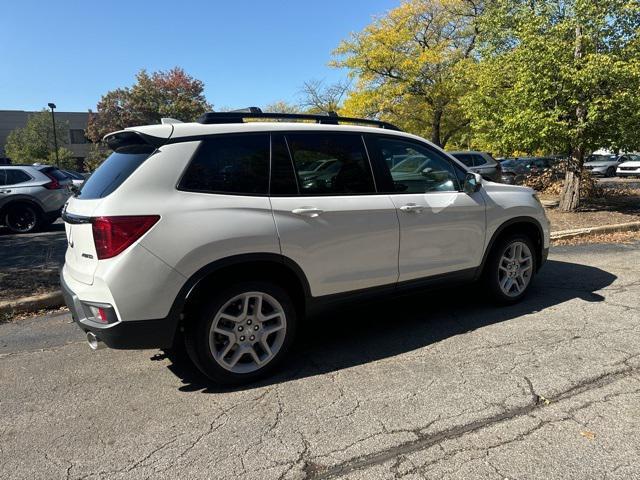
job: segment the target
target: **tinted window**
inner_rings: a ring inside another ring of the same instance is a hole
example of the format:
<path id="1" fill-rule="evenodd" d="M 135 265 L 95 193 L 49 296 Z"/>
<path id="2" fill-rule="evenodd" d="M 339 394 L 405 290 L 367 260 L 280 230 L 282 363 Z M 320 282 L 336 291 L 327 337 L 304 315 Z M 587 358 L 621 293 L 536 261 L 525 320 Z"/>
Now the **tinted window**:
<path id="1" fill-rule="evenodd" d="M 151 155 L 153 148 L 147 145 L 133 145 L 126 147 L 122 147 L 108 157 L 96 170 L 83 185 L 77 196 L 84 199 L 93 199 L 102 198 L 113 192 Z"/>
<path id="2" fill-rule="evenodd" d="M 457 171 L 450 161 L 436 151 L 412 142 L 406 142 L 401 140 L 379 137 L 376 143 L 386 164 L 389 155 L 397 155 L 400 149 L 407 158 L 389 170 L 396 192 L 412 193 L 421 193 L 443 191 L 458 191 L 458 182 Z M 460 169 L 461 175 L 465 173 Z"/>
<path id="3" fill-rule="evenodd" d="M 277 135 L 272 135 L 271 142 L 271 175 L 270 194 L 275 195 L 296 195 L 298 192 L 295 173 L 284 135 L 279 134 Z"/>
<path id="4" fill-rule="evenodd" d="M 468 167 L 472 167 L 480 164 L 476 158 L 475 160 L 475 156 L 470 154 L 454 154 L 453 156 L 466 166 Z"/>
<path id="5" fill-rule="evenodd" d="M 345 134 L 288 134 L 287 139 L 296 172 L 301 195 L 328 194 L 352 194 L 375 193 L 375 186 L 372 173 L 361 136 Z"/>
<path id="6" fill-rule="evenodd" d="M 65 181 L 69 179 L 68 175 L 62 171 L 54 167 L 46 167 L 39 170 L 43 173 L 44 173 L 49 176 L 54 178 L 59 181 Z"/>
<path id="7" fill-rule="evenodd" d="M 0 169 L 0 185 L 5 185 L 6 183 L 6 170 L 4 169 Z"/>
<path id="8" fill-rule="evenodd" d="M 69 130 L 70 138 L 70 143 L 73 144 L 83 144 L 88 143 L 88 140 L 86 139 L 84 130 L 80 129 L 71 129 Z"/>
<path id="9" fill-rule="evenodd" d="M 263 194 L 268 193 L 269 169 L 269 134 L 264 134 L 250 135 L 213 136 L 203 141 L 196 153 L 181 181 L 179 188 L 186 190 L 214 193 Z"/>
<path id="10" fill-rule="evenodd" d="M 6 169 L 6 176 L 5 185 L 13 185 L 30 181 L 32 178 L 28 174 L 21 170 L 17 169 Z"/>

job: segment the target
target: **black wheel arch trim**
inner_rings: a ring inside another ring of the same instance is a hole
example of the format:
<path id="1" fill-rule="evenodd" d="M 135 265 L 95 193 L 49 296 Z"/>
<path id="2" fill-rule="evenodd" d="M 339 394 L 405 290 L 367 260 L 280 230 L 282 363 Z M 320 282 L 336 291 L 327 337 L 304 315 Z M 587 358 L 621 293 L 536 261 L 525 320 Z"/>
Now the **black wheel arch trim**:
<path id="1" fill-rule="evenodd" d="M 214 261 L 202 267 L 192 275 L 188 279 L 180 290 L 174 301 L 167 318 L 172 320 L 177 327 L 185 305 L 191 294 L 202 281 L 217 271 L 232 266 L 240 266 L 252 263 L 271 263 L 283 266 L 291 271 L 297 278 L 304 292 L 306 298 L 312 297 L 309 283 L 306 276 L 301 268 L 296 262 L 281 254 L 271 253 L 252 253 L 250 254 L 240 254 L 227 257 Z"/>
<path id="2" fill-rule="evenodd" d="M 526 223 L 534 226 L 537 228 L 540 240 L 540 244 L 536 246 L 536 257 L 537 255 L 536 270 L 537 270 L 541 267 L 546 258 L 544 244 L 544 232 L 539 221 L 533 217 L 525 216 L 521 216 L 517 217 L 514 217 L 501 224 L 494 232 L 491 237 L 484 252 L 482 262 L 478 271 L 479 276 L 483 271 L 488 257 L 494 246 L 496 241 L 507 228 L 518 223 Z"/>

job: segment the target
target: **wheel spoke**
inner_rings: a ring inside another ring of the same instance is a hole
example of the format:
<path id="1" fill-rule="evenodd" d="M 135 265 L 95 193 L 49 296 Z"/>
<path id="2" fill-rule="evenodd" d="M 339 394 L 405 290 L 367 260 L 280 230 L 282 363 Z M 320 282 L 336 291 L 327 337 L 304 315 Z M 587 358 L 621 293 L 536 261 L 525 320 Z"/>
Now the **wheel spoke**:
<path id="1" fill-rule="evenodd" d="M 235 352 L 233 354 L 227 363 L 231 367 L 235 367 L 239 360 L 246 352 L 243 347 L 239 346 Z"/>
<path id="2" fill-rule="evenodd" d="M 224 359 L 228 354 L 231 350 L 235 344 L 235 342 L 231 341 L 230 340 L 223 350 L 218 356 L 218 360 L 224 361 Z"/>
<path id="3" fill-rule="evenodd" d="M 230 338 L 234 338 L 234 334 L 233 331 L 223 328 L 219 325 L 213 329 L 213 333 L 217 333 L 225 336 Z"/>
<path id="4" fill-rule="evenodd" d="M 263 363 L 260 359 L 258 355 L 253 346 L 251 346 L 247 348 L 247 350 L 249 354 L 257 365 L 261 365 Z"/>
<path id="5" fill-rule="evenodd" d="M 278 331 L 282 330 L 285 326 L 281 324 L 277 324 L 275 325 L 271 325 L 263 329 L 263 336 L 266 337 L 271 334 Z"/>
<path id="6" fill-rule="evenodd" d="M 262 339 L 260 343 L 261 346 L 264 350 L 267 355 L 266 359 L 270 359 L 273 355 L 271 348 L 267 343 L 266 334 Z"/>

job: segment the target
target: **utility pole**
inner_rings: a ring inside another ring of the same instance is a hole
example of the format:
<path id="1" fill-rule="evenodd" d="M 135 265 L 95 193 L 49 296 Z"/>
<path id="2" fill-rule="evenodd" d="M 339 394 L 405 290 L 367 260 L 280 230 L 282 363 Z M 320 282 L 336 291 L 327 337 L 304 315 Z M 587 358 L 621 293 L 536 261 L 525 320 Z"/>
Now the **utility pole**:
<path id="1" fill-rule="evenodd" d="M 58 150 L 57 137 L 55 119 L 54 108 L 55 110 L 56 106 L 54 103 L 48 103 L 49 108 L 50 106 L 51 111 L 54 141 L 55 152 L 56 164 L 59 169 L 60 167 Z"/>

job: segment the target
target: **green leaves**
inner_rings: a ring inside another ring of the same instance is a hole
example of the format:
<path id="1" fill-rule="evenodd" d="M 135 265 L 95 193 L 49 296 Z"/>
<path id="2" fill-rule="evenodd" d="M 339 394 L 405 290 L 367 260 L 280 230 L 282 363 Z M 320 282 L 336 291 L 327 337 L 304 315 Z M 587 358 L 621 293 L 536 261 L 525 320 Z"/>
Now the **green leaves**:
<path id="1" fill-rule="evenodd" d="M 5 149 L 8 157 L 12 159 L 13 163 L 22 163 L 47 162 L 50 154 L 54 153 L 54 133 L 51 115 L 49 111 L 44 110 L 30 116 L 25 127 L 14 130 L 8 135 Z M 67 123 L 56 119 L 56 129 L 58 145 L 61 147 L 67 144 L 69 137 L 69 129 Z"/>

